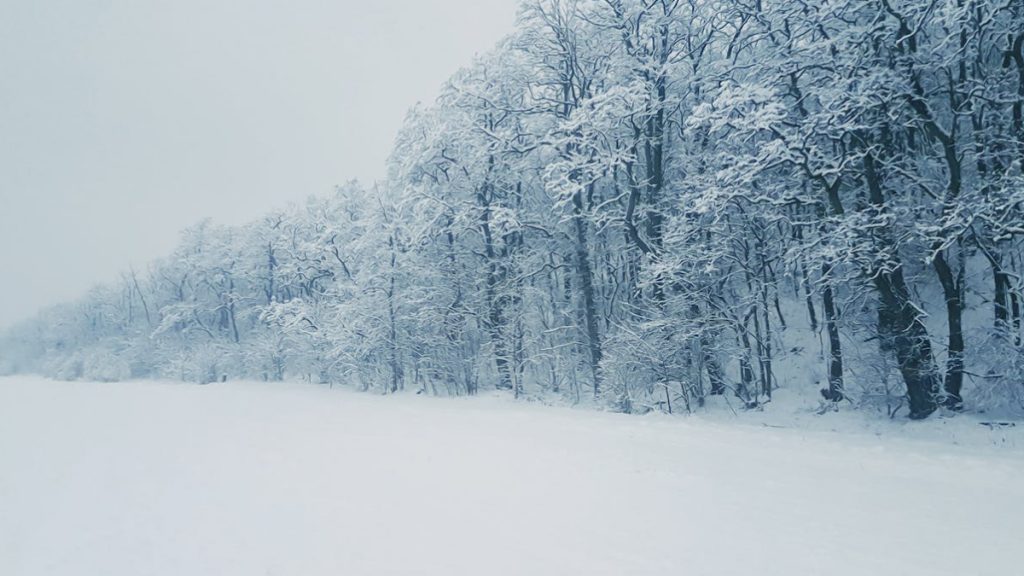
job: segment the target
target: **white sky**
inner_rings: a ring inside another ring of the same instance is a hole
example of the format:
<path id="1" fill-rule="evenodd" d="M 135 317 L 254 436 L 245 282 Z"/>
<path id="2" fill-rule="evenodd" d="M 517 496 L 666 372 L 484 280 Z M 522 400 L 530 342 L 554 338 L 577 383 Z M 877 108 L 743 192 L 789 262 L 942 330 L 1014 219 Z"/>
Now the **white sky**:
<path id="1" fill-rule="evenodd" d="M 0 0 L 0 327 L 32 315 L 40 307 L 79 296 L 94 283 L 113 279 L 131 263 L 138 268 L 173 248 L 181 229 L 207 216 L 224 223 L 240 223 L 354 178 L 368 182 L 383 176 L 385 160 L 407 109 L 418 101 L 432 101 L 446 78 L 513 29 L 517 0 Z"/>

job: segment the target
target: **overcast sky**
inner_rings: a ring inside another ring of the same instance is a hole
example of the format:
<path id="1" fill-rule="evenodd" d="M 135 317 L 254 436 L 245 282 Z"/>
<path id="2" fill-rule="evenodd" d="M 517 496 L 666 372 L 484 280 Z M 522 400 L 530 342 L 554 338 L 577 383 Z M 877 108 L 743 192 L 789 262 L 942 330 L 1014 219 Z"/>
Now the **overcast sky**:
<path id="1" fill-rule="evenodd" d="M 518 0 L 0 0 L 0 328 L 32 314 L 37 308 L 81 295 L 94 283 L 113 279 L 130 264 L 137 267 L 172 250 L 181 229 L 207 216 L 224 223 L 240 223 L 357 177 L 367 183 L 383 176 L 386 157 L 407 109 L 418 101 L 431 102 L 447 77 L 512 30 Z"/>

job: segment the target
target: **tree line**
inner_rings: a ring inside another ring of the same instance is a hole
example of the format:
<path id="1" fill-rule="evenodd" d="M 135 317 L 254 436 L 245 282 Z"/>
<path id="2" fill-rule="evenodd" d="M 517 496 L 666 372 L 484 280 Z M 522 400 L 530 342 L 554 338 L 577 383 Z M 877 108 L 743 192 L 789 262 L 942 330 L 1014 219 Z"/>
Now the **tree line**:
<path id="1" fill-rule="evenodd" d="M 293 377 L 391 392 L 411 388 L 433 394 L 471 394 L 489 388 L 599 402 L 626 411 L 691 411 L 716 396 L 745 409 L 769 403 L 776 389 L 819 389 L 823 410 L 845 403 L 923 418 L 942 407 L 1024 408 L 1024 279 L 1024 0 L 528 0 L 522 4 L 515 33 L 451 78 L 434 104 L 411 109 L 392 151 L 386 180 L 369 188 L 354 183 L 242 227 L 194 226 L 172 255 L 14 328 L 7 337 L 8 370 L 35 370 L 65 378 L 116 379 L 159 376 L 209 382 L 227 377 L 278 380 Z"/>

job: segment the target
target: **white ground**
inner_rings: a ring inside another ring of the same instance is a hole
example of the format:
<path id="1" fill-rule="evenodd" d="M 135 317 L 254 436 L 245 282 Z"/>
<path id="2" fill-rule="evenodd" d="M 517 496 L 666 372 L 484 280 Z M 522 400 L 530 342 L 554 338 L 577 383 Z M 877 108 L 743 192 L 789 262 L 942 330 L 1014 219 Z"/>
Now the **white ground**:
<path id="1" fill-rule="evenodd" d="M 410 396 L 388 398 L 306 385 L 220 384 L 205 386 L 153 383 L 91 384 L 0 378 L 0 575 L 177 576 L 423 574 L 452 575 L 539 574 L 951 575 L 1024 573 L 1020 547 L 1024 533 L 1024 455 L 1014 431 L 973 432 L 958 446 L 893 434 L 811 432 L 693 419 L 626 416 L 513 403 L 502 398 L 438 399 Z"/>

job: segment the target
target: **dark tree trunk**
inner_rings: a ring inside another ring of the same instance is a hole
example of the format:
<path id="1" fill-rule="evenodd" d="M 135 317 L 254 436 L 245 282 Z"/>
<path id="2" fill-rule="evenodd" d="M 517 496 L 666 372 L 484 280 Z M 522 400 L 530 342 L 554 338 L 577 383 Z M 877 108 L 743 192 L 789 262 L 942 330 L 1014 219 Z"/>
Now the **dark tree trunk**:
<path id="1" fill-rule="evenodd" d="M 397 320 L 394 302 L 396 295 L 396 250 L 394 234 L 389 236 L 390 262 L 390 274 L 387 295 L 389 327 L 389 362 L 391 370 L 390 392 L 395 393 L 400 387 L 403 377 L 402 369 L 399 357 L 397 338 Z"/>
<path id="2" fill-rule="evenodd" d="M 964 367 L 964 342 L 962 332 L 962 308 L 960 290 L 956 277 L 946 258 L 947 249 L 942 247 L 941 240 L 931 247 L 934 253 L 932 264 L 942 286 L 947 310 L 948 336 L 948 352 L 944 385 L 944 404 L 951 408 L 959 408 L 962 403 L 961 393 Z M 945 131 L 928 107 L 925 89 L 917 75 L 911 75 L 913 94 L 908 103 L 924 122 L 925 132 L 940 143 L 947 172 L 947 187 L 942 207 L 942 220 L 953 213 L 962 190 L 962 164 L 957 148 L 955 123 Z M 950 105 L 955 111 L 960 103 L 955 91 L 951 89 L 949 93 Z M 965 71 L 961 68 L 961 81 L 965 81 Z M 966 40 L 961 34 L 961 50 Z M 911 45 L 911 52 L 915 52 L 915 47 Z"/>
<path id="3" fill-rule="evenodd" d="M 726 389 L 726 384 L 724 374 L 715 352 L 715 335 L 703 322 L 700 326 L 700 332 L 699 341 L 704 367 L 707 372 L 709 381 L 711 385 L 710 395 L 721 395 L 725 393 Z M 700 307 L 696 304 L 690 304 L 690 314 L 691 320 L 697 320 L 700 316 Z"/>
<path id="4" fill-rule="evenodd" d="M 872 271 L 872 279 L 880 296 L 879 321 L 880 337 L 884 340 L 883 349 L 889 348 L 894 354 L 906 387 L 910 408 L 910 419 L 924 419 L 937 409 L 936 397 L 939 391 L 937 368 L 934 360 L 929 336 L 917 309 L 912 303 L 903 273 L 902 265 L 894 255 L 894 261 L 886 263 L 884 269 Z M 876 210 L 883 211 L 885 206 L 881 183 L 873 155 L 867 152 L 863 157 L 864 175 L 868 186 L 871 203 Z M 884 236 L 880 241 L 889 242 Z"/>
<path id="5" fill-rule="evenodd" d="M 829 346 L 828 381 L 828 388 L 821 391 L 823 398 L 837 403 L 845 398 L 845 391 L 842 347 L 838 325 L 838 309 L 835 302 L 835 295 L 831 275 L 835 264 L 827 257 L 822 264 L 821 274 L 822 290 L 822 306 Z M 839 195 L 842 179 L 836 178 L 831 184 L 821 177 L 820 182 L 825 190 L 828 208 L 835 217 L 846 214 Z M 819 228 L 820 234 L 827 237 L 829 231 L 824 219 L 826 212 L 825 207 L 819 204 L 818 214 L 824 221 Z"/>
<path id="6" fill-rule="evenodd" d="M 1021 338 L 1021 323 L 1022 313 L 1019 293 L 1015 291 L 1010 293 L 1011 325 L 1013 332 L 1015 335 L 1014 342 L 1016 346 L 1020 346 L 1022 341 Z"/>
<path id="7" fill-rule="evenodd" d="M 488 310 L 484 323 L 493 351 L 495 366 L 498 374 L 497 389 L 512 390 L 513 384 L 507 346 L 505 339 L 505 300 L 498 293 L 506 276 L 506 263 L 500 258 L 491 226 L 491 195 L 494 187 L 486 180 L 477 193 L 477 203 L 482 209 L 480 215 L 480 227 L 484 243 L 484 255 L 487 261 L 487 273 L 485 289 Z M 488 170 L 493 169 L 495 159 L 491 155 L 488 159 Z"/>
<path id="8" fill-rule="evenodd" d="M 882 331 L 889 332 L 881 334 L 896 357 L 901 374 L 906 385 L 910 408 L 910 419 L 923 419 L 935 411 L 937 407 L 936 398 L 939 389 L 937 369 L 933 359 L 930 339 L 916 309 L 911 303 L 901 268 L 891 272 L 882 272 L 876 275 L 874 281 L 881 298 L 879 314 Z"/>
<path id="9" fill-rule="evenodd" d="M 845 398 L 843 374 L 843 360 L 840 337 L 837 322 L 838 315 L 830 275 L 832 268 L 831 262 L 826 262 L 822 268 L 822 278 L 823 286 L 822 295 L 826 329 L 829 342 L 829 348 L 828 389 L 822 391 L 822 395 L 828 400 L 838 402 Z"/>
<path id="10" fill-rule="evenodd" d="M 764 333 L 760 341 L 760 364 L 762 376 L 762 392 L 770 401 L 772 397 L 772 389 L 774 377 L 772 362 L 772 328 L 771 324 L 768 292 L 769 280 L 768 273 L 769 265 L 767 259 L 766 249 L 763 239 L 758 240 L 758 257 L 760 262 L 761 282 L 760 290 L 761 308 L 764 326 Z"/>
<path id="11" fill-rule="evenodd" d="M 994 308 L 995 328 L 998 333 L 1005 333 L 1008 329 L 1009 325 L 1010 313 L 1008 302 L 1009 298 L 1008 290 L 1010 282 L 1009 277 L 996 262 L 992 267 L 994 279 Z"/>
<path id="12" fill-rule="evenodd" d="M 959 285 L 946 259 L 945 250 L 939 250 L 933 260 L 933 265 L 942 287 L 946 304 L 948 321 L 948 351 L 947 364 L 944 385 L 944 405 L 952 409 L 959 409 L 962 405 L 961 391 L 963 382 L 964 354 L 964 342 L 962 324 L 962 308 Z"/>
<path id="13" fill-rule="evenodd" d="M 813 332 L 818 332 L 818 322 L 812 294 L 808 272 L 805 265 L 801 262 L 800 269 L 801 267 L 802 282 L 810 326 Z"/>
<path id="14" fill-rule="evenodd" d="M 715 354 L 711 340 L 708 336 L 702 334 L 701 341 L 701 345 L 704 363 L 711 386 L 711 395 L 723 395 L 726 390 L 725 380 L 722 368 Z"/>
<path id="15" fill-rule="evenodd" d="M 577 192 L 573 198 L 575 216 L 573 220 L 575 235 L 575 256 L 582 300 L 583 316 L 586 333 L 594 395 L 599 396 L 601 385 L 600 363 L 602 359 L 602 353 L 593 283 L 593 277 L 587 241 L 587 225 L 583 215 L 583 202 L 581 192 Z"/>
<path id="16" fill-rule="evenodd" d="M 739 358 L 740 376 L 740 382 L 736 391 L 736 396 L 742 400 L 747 407 L 753 405 L 750 396 L 750 390 L 753 384 L 754 374 L 751 361 L 752 353 L 752 348 L 747 325 L 754 310 L 742 319 L 738 319 L 739 324 L 738 326 L 740 339 L 743 349 Z"/>

